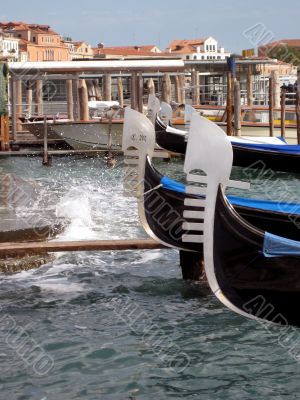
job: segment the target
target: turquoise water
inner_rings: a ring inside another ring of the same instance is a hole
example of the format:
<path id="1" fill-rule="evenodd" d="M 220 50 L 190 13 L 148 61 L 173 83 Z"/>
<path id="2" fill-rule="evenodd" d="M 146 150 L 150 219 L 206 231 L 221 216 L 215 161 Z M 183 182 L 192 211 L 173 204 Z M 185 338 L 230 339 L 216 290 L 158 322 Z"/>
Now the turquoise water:
<path id="1" fill-rule="evenodd" d="M 0 399 L 24 400 L 81 399 L 85 400 L 166 399 L 298 399 L 300 367 L 296 351 L 300 345 L 300 330 L 287 331 L 276 326 L 269 327 L 241 317 L 223 307 L 203 284 L 183 282 L 178 264 L 178 253 L 172 250 L 72 253 L 58 253 L 52 261 L 38 269 L 2 277 L 0 295 L 1 318 L 0 331 Z M 16 211 L 21 218 L 26 218 L 27 212 L 38 214 L 42 210 L 70 220 L 70 224 L 58 240 L 127 238 L 146 237 L 138 221 L 135 200 L 123 197 L 121 167 L 108 171 L 101 159 L 78 158 L 54 158 L 52 168 L 41 167 L 41 159 L 27 158 L 1 160 L 2 171 L 27 179 L 31 179 L 38 185 L 40 194 L 36 202 L 27 211 L 25 206 Z M 283 192 L 300 199 L 299 185 L 296 176 L 280 174 L 269 179 L 274 185 L 266 185 L 262 177 L 252 176 L 251 196 L 279 198 Z M 174 177 L 183 178 L 181 161 L 170 163 L 159 162 L 159 168 Z M 240 179 L 242 172 L 235 169 L 233 176 Z M 270 194 L 266 187 L 273 187 Z"/>

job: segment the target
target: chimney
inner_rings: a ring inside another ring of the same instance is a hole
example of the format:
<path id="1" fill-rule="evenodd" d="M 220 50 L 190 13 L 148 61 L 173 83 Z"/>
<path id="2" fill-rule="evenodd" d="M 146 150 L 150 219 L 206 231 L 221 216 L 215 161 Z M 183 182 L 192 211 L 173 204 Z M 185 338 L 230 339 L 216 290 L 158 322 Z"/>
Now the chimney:
<path id="1" fill-rule="evenodd" d="M 104 43 L 100 42 L 97 47 L 100 49 L 103 49 L 104 47 Z"/>

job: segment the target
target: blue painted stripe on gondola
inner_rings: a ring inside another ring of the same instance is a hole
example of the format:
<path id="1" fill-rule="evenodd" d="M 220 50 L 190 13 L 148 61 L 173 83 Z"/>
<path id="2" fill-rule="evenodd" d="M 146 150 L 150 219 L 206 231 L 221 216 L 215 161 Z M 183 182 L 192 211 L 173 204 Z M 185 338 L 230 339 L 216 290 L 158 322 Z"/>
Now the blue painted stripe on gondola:
<path id="1" fill-rule="evenodd" d="M 266 232 L 264 236 L 263 253 L 266 257 L 300 256 L 300 242 L 282 237 Z"/>
<path id="2" fill-rule="evenodd" d="M 272 144 L 252 143 L 245 143 L 233 142 L 234 146 L 237 147 L 249 149 L 254 149 L 258 151 L 269 151 L 281 153 L 286 153 L 291 154 L 300 155 L 300 145 L 293 145 L 285 144 L 281 145 L 277 144 Z"/>
<path id="3" fill-rule="evenodd" d="M 247 207 L 249 208 L 282 213 L 285 213 L 293 215 L 300 215 L 300 203 L 293 203 L 279 202 L 267 200 L 246 198 L 231 195 L 227 197 L 232 205 Z M 164 188 L 178 193 L 186 193 L 186 188 L 184 184 L 171 179 L 164 175 L 160 182 Z"/>

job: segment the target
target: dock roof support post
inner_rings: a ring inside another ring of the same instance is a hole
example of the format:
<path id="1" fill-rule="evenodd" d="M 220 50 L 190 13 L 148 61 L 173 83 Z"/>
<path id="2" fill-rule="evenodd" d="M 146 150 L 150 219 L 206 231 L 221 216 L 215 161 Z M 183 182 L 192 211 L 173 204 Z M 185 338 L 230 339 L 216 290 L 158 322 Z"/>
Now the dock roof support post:
<path id="1" fill-rule="evenodd" d="M 232 84 L 233 80 L 233 76 L 231 71 L 227 72 L 227 103 L 226 107 L 227 131 L 227 135 L 230 136 L 232 135 L 232 128 L 233 108 L 233 86 Z"/>

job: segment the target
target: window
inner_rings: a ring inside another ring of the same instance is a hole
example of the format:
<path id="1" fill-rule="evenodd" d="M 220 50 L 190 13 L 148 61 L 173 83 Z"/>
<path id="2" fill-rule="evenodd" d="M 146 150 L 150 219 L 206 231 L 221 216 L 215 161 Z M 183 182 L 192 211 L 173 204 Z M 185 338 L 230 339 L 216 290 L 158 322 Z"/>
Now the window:
<path id="1" fill-rule="evenodd" d="M 187 55 L 186 58 L 188 61 L 190 58 L 190 56 Z"/>
<path id="2" fill-rule="evenodd" d="M 194 59 L 195 60 L 197 60 L 197 56 L 195 54 Z"/>
<path id="3" fill-rule="evenodd" d="M 36 37 L 33 36 L 32 40 L 35 44 L 36 40 Z"/>
<path id="4" fill-rule="evenodd" d="M 200 57 L 202 58 L 203 61 L 205 58 L 205 56 Z"/>

